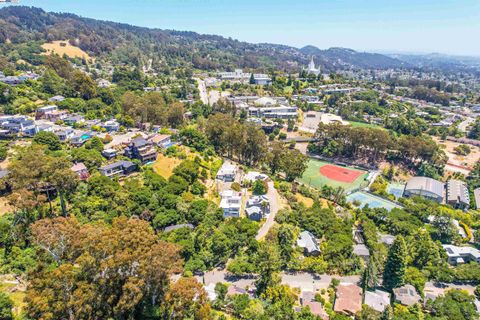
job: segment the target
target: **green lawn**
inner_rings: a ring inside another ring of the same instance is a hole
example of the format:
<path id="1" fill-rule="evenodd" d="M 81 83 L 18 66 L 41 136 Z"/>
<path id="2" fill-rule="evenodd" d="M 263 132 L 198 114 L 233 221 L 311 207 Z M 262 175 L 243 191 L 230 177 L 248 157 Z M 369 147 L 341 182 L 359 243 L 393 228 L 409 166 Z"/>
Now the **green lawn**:
<path id="1" fill-rule="evenodd" d="M 352 126 L 353 127 L 359 127 L 376 128 L 382 128 L 381 126 L 374 124 L 367 123 L 361 122 L 352 121 L 348 121 Z"/>
<path id="2" fill-rule="evenodd" d="M 310 159 L 307 168 L 302 177 L 298 180 L 303 183 L 319 189 L 326 185 L 334 188 L 341 187 L 348 191 L 359 188 L 365 180 L 369 172 L 350 167 L 346 167 L 349 169 L 360 171 L 363 173 L 352 183 L 348 183 L 340 182 L 333 180 L 329 179 L 321 174 L 319 170 L 323 166 L 327 164 L 333 164 L 328 162 L 312 159 Z"/>

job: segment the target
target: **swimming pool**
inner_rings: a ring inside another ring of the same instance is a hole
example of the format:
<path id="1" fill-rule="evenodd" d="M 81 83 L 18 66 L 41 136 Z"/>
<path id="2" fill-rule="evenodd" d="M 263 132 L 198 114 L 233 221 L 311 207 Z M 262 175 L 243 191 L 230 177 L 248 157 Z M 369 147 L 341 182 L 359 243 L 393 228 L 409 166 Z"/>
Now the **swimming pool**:
<path id="1" fill-rule="evenodd" d="M 346 199 L 348 203 L 358 202 L 360 203 L 358 207 L 362 208 L 367 205 L 371 208 L 384 208 L 390 211 L 394 208 L 401 208 L 401 206 L 393 202 L 388 200 L 371 194 L 363 191 L 357 191 L 347 196 Z"/>

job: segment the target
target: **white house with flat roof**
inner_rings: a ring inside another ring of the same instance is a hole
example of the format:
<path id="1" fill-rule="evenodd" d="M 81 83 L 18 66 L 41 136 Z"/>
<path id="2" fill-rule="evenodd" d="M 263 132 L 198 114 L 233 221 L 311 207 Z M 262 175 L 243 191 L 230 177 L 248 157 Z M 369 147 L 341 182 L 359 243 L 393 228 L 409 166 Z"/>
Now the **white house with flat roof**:
<path id="1" fill-rule="evenodd" d="M 220 193 L 221 199 L 219 207 L 223 209 L 224 217 L 240 217 L 240 212 L 242 200 L 242 193 L 231 190 L 227 190 Z"/>
<path id="2" fill-rule="evenodd" d="M 479 263 L 480 261 L 480 251 L 475 248 L 467 246 L 461 246 L 463 247 L 452 245 L 442 245 L 447 254 L 448 258 L 448 263 L 452 265 L 456 265 L 471 262 L 473 261 Z"/>

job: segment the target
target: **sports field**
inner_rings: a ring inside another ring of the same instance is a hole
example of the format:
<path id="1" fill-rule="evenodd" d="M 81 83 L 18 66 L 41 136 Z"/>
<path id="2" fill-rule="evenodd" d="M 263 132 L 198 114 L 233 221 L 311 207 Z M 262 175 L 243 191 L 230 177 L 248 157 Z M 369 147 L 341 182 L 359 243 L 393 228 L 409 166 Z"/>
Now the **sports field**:
<path id="1" fill-rule="evenodd" d="M 327 162 L 311 159 L 308 161 L 308 166 L 303 175 L 299 180 L 304 183 L 313 187 L 320 188 L 325 185 L 336 188 L 337 187 L 343 187 L 347 192 L 361 187 L 369 172 L 354 168 L 337 165 Z"/>

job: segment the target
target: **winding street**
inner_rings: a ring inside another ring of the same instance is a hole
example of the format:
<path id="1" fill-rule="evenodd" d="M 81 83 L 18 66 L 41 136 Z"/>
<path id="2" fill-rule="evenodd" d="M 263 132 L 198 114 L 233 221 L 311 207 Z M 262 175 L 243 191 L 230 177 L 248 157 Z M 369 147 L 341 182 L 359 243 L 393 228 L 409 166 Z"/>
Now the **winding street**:
<path id="1" fill-rule="evenodd" d="M 268 216 L 266 221 L 259 230 L 257 234 L 256 239 L 258 241 L 264 238 L 267 234 L 270 229 L 275 223 L 275 217 L 279 209 L 279 195 L 277 190 L 275 189 L 273 181 L 268 181 L 268 189 L 267 196 L 269 200 L 270 204 L 270 212 Z"/>
<path id="2" fill-rule="evenodd" d="M 207 105 L 209 102 L 208 95 L 205 83 L 205 81 L 201 79 L 198 78 L 194 80 L 196 80 L 198 84 L 198 87 L 200 98 L 203 104 Z"/>

